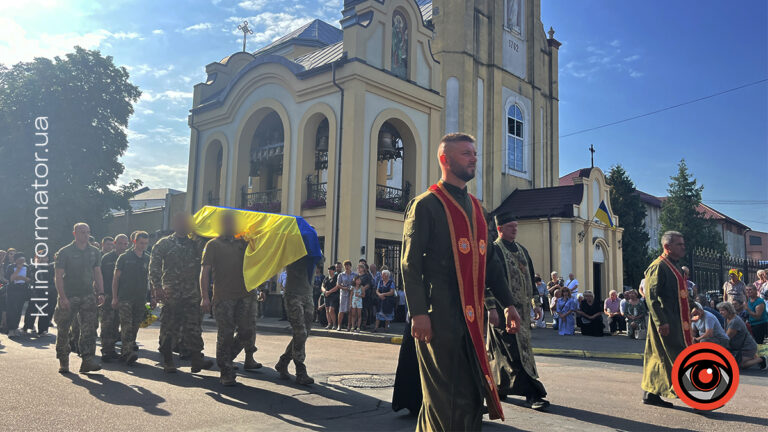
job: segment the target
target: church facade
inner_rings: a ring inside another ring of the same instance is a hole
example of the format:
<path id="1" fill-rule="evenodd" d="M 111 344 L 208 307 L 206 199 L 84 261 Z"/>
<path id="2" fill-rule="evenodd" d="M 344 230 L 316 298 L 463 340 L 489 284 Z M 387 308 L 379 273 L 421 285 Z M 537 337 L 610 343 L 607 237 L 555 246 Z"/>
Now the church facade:
<path id="1" fill-rule="evenodd" d="M 339 28 L 317 19 L 255 52 L 239 52 L 206 66 L 207 80 L 196 85 L 189 122 L 191 130 L 187 206 L 190 213 L 208 204 L 300 215 L 317 228 L 327 260 L 364 258 L 398 271 L 404 209 L 408 201 L 441 178 L 436 155 L 440 137 L 448 132 L 463 131 L 477 137 L 478 161 L 477 178 L 468 186 L 489 211 L 498 208 L 514 190 L 558 187 L 558 43 L 551 28 L 547 34 L 540 19 L 540 0 L 345 0 Z"/>

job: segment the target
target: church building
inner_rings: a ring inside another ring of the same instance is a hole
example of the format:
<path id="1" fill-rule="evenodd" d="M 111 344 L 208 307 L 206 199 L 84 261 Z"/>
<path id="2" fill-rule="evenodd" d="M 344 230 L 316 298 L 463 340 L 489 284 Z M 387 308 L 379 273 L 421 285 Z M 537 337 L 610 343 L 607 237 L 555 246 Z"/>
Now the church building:
<path id="1" fill-rule="evenodd" d="M 540 0 L 345 0 L 338 27 L 320 20 L 313 21 L 254 52 L 238 52 L 206 66 L 207 80 L 196 85 L 189 122 L 191 130 L 187 206 L 190 213 L 209 204 L 302 216 L 318 230 L 327 260 L 367 258 L 398 273 L 404 211 L 408 201 L 441 178 L 436 156 L 440 138 L 447 132 L 463 131 L 477 137 L 478 162 L 477 177 L 468 186 L 490 212 L 517 190 L 558 187 L 558 43 L 551 28 L 547 34 L 540 19 Z M 537 268 L 548 273 L 550 261 L 537 264 Z"/>

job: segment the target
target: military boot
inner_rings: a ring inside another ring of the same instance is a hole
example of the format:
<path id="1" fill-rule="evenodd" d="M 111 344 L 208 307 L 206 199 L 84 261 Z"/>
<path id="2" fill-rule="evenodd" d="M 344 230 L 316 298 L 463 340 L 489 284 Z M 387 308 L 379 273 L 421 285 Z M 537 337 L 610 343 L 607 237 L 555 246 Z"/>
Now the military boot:
<path id="1" fill-rule="evenodd" d="M 199 354 L 191 355 L 191 373 L 197 373 L 204 369 L 206 370 L 210 369 L 213 365 L 213 361 L 209 359 L 205 359 L 204 355 L 201 353 L 197 353 Z"/>
<path id="2" fill-rule="evenodd" d="M 236 375 L 233 369 L 228 371 L 222 371 L 220 377 L 220 381 L 223 386 L 235 386 L 236 384 Z"/>
<path id="3" fill-rule="evenodd" d="M 60 366 L 58 372 L 62 374 L 70 373 L 69 372 L 69 357 L 68 355 L 65 357 L 60 357 L 59 360 Z"/>
<path id="4" fill-rule="evenodd" d="M 256 361 L 253 357 L 254 353 L 250 353 L 246 352 L 246 357 L 243 367 L 244 365 L 244 370 L 254 370 L 262 368 L 262 364 Z"/>
<path id="5" fill-rule="evenodd" d="M 302 385 L 308 386 L 314 383 L 314 379 L 307 375 L 306 366 L 302 363 L 296 363 L 296 383 Z"/>
<path id="6" fill-rule="evenodd" d="M 280 379 L 286 380 L 290 379 L 290 375 L 288 369 L 288 365 L 290 361 L 281 356 L 280 359 L 274 368 L 280 375 Z"/>
<path id="7" fill-rule="evenodd" d="M 95 361 L 94 357 L 90 356 L 88 357 L 84 357 L 81 363 L 81 366 L 79 372 L 87 374 L 87 373 L 99 371 L 103 367 L 99 363 Z"/>
<path id="8" fill-rule="evenodd" d="M 121 358 L 120 357 L 115 351 L 109 351 L 107 352 L 103 352 L 101 356 L 102 361 L 105 362 L 109 362 L 113 360 L 117 360 Z"/>
<path id="9" fill-rule="evenodd" d="M 173 358 L 173 352 L 167 352 L 165 353 L 161 353 L 162 356 L 161 365 L 165 373 L 175 373 L 177 370 Z"/>

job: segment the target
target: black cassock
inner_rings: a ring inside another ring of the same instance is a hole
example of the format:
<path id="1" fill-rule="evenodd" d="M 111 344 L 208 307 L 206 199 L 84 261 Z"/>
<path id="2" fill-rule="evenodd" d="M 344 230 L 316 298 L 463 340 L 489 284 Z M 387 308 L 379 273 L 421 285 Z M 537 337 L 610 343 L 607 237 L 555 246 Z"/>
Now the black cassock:
<path id="1" fill-rule="evenodd" d="M 392 405 L 392 410 L 397 411 L 404 409 L 408 409 L 412 415 L 418 414 L 421 408 L 423 398 L 419 370 L 418 360 L 415 345 L 415 341 L 411 334 L 411 324 L 409 319 L 406 325 L 400 350 L 394 386 Z"/>

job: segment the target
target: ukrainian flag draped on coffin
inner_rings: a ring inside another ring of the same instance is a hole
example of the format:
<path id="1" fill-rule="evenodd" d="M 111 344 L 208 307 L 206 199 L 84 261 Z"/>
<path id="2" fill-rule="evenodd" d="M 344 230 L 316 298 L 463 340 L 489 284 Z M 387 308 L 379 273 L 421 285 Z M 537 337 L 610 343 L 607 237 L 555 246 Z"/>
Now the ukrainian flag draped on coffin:
<path id="1" fill-rule="evenodd" d="M 316 230 L 300 217 L 213 206 L 204 206 L 193 217 L 195 233 L 202 237 L 211 238 L 219 236 L 220 218 L 226 211 L 235 215 L 236 237 L 243 238 L 248 244 L 244 258 L 243 272 L 247 290 L 251 291 L 280 272 L 282 268 L 307 255 L 315 258 L 307 269 L 309 278 L 313 275 L 315 265 L 323 259 Z"/>
<path id="2" fill-rule="evenodd" d="M 598 209 L 594 217 L 605 224 L 610 226 L 611 228 L 615 228 L 615 226 L 611 216 L 604 201 L 601 201 Z"/>

